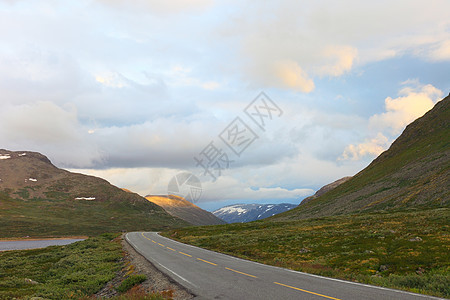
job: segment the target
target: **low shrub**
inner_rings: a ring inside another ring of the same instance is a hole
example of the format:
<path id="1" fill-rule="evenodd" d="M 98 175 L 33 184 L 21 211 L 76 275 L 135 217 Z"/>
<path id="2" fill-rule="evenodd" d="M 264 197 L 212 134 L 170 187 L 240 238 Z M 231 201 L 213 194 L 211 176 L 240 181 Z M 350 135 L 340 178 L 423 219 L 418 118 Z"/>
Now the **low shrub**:
<path id="1" fill-rule="evenodd" d="M 130 275 L 129 277 L 122 281 L 122 282 L 116 289 L 118 292 L 123 293 L 129 290 L 133 287 L 145 281 L 148 278 L 144 275 Z"/>

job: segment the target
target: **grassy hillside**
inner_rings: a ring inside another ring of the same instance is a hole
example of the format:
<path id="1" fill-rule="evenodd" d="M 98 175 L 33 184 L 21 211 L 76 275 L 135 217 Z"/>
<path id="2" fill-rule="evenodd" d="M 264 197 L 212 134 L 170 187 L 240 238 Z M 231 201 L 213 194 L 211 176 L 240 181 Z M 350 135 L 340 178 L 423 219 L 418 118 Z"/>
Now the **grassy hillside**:
<path id="1" fill-rule="evenodd" d="M 317 198 L 300 205 L 296 208 L 285 213 L 273 217 L 272 220 L 279 220 L 300 219 L 352 213 L 410 209 L 425 209 L 443 207 L 449 207 L 450 203 L 450 96 L 435 104 L 435 107 L 423 116 L 407 126 L 399 138 L 392 144 L 390 148 L 373 161 L 370 165 L 346 182 Z"/>
<path id="2" fill-rule="evenodd" d="M 250 223 L 176 229 L 163 233 L 169 237 L 187 243 L 251 260 L 305 272 L 444 297 L 450 297 L 450 210 L 449 205 L 450 97 L 446 97 L 426 114 L 408 126 L 390 148 L 376 159 L 365 169 L 344 183 L 289 211 L 264 220 Z"/>
<path id="3" fill-rule="evenodd" d="M 338 278 L 439 296 L 450 297 L 450 268 L 449 229 L 450 209 L 442 208 L 413 212 L 379 213 L 328 217 L 304 220 L 271 222 L 263 220 L 249 223 L 240 223 L 215 226 L 187 228 L 172 230 L 162 234 L 185 243 L 259 262 L 325 276 Z"/>
<path id="4" fill-rule="evenodd" d="M 135 204 L 120 201 L 106 200 L 101 203 L 90 201 L 74 201 L 70 199 L 40 198 L 24 199 L 12 199 L 9 195 L 1 191 L 0 196 L 1 205 L 0 214 L 0 237 L 16 237 L 29 236 L 36 237 L 43 236 L 47 237 L 56 236 L 86 235 L 90 236 L 105 232 L 147 230 L 152 231 L 184 226 L 188 224 L 169 215 L 159 207 L 155 208 L 145 203 L 136 202 Z"/>
<path id="5" fill-rule="evenodd" d="M 0 237 L 43 236 L 88 235 L 95 235 L 106 232 L 145 230 L 159 230 L 190 225 L 184 221 L 168 214 L 160 207 L 133 193 L 126 192 L 99 178 L 73 173 L 59 169 L 52 165 L 46 157 L 38 153 L 28 152 L 24 153 L 0 150 L 0 154 L 8 153 L 11 158 L 0 160 Z"/>

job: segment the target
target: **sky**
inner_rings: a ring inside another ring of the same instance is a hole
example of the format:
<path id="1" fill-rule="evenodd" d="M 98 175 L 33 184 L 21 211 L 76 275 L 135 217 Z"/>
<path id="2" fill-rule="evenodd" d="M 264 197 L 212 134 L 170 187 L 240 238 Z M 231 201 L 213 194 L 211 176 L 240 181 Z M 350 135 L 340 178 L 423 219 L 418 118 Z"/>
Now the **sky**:
<path id="1" fill-rule="evenodd" d="M 198 206 L 210 210 L 237 203 L 298 203 L 322 186 L 342 177 L 354 175 L 365 167 L 397 138 L 407 125 L 430 109 L 450 92 L 450 0 L 343 1 L 177 0 L 167 1 L 145 0 L 109 0 L 49 1 L 0 0 L 0 149 L 36 151 L 47 155 L 55 165 L 72 171 L 101 177 L 116 185 L 142 194 L 167 194 L 170 180 L 190 178 L 185 184 L 179 180 L 180 192 L 189 192 L 192 178 L 198 179 L 195 201 Z"/>

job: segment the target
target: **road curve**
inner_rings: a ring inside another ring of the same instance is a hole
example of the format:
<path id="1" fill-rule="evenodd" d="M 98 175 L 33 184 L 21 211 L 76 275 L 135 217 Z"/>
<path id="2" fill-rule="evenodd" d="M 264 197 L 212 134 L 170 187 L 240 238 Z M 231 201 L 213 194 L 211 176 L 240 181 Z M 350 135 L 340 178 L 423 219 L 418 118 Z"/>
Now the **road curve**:
<path id="1" fill-rule="evenodd" d="M 420 300 L 429 299 L 440 299 L 433 297 L 361 284 L 318 276 L 253 262 L 177 242 L 161 236 L 155 232 L 134 232 L 126 234 L 126 240 L 141 254 L 160 270 L 196 295 L 196 299 L 305 299 L 317 300 L 332 299 L 336 300 L 343 299 L 375 299 L 391 300 L 414 299 Z"/>

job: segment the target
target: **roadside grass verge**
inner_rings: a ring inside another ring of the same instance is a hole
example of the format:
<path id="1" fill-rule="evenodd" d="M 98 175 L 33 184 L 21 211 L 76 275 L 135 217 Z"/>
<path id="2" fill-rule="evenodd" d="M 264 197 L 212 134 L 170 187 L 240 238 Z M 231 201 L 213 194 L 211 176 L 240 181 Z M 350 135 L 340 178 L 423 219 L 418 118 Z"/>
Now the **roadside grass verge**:
<path id="1" fill-rule="evenodd" d="M 422 211 L 410 211 L 339 216 L 283 222 L 258 221 L 249 223 L 185 228 L 166 231 L 162 235 L 186 243 L 250 260 L 314 274 L 443 297 L 450 297 L 450 208 L 441 208 Z"/>
<path id="2" fill-rule="evenodd" d="M 108 298 L 111 300 L 158 300 L 173 299 L 173 296 L 171 292 L 153 293 L 147 293 L 135 287 L 131 289 L 127 292 L 121 295 Z"/>
<path id="3" fill-rule="evenodd" d="M 93 294 L 100 290 L 106 283 L 114 278 L 117 272 L 121 268 L 122 248 L 117 234 L 102 234 L 102 235 L 64 246 L 53 246 L 41 249 L 0 252 L 0 299 L 27 298 L 36 296 L 48 299 L 79 299 Z"/>
<path id="4" fill-rule="evenodd" d="M 117 296 L 115 296 L 108 299 L 113 300 L 158 300 L 173 299 L 172 294 L 169 292 L 157 293 L 147 293 L 143 291 L 138 288 L 133 288 L 124 294 Z"/>
<path id="5" fill-rule="evenodd" d="M 144 275 L 138 275 L 140 274 L 136 275 L 131 275 L 124 280 L 122 282 L 116 289 L 118 292 L 123 293 L 128 291 L 135 286 L 145 281 L 148 278 Z"/>

